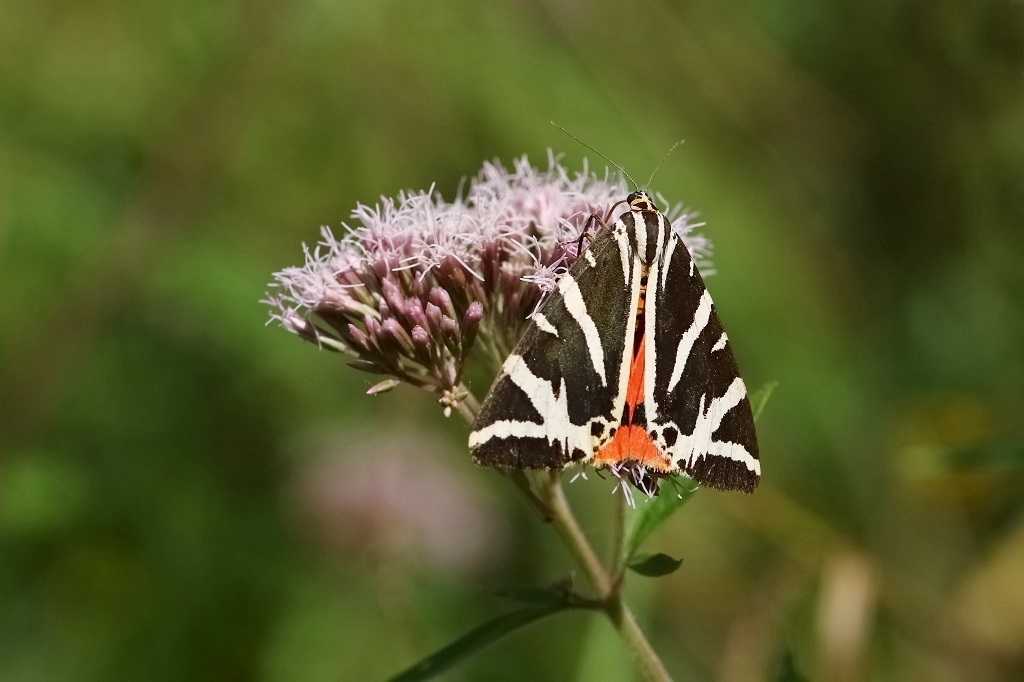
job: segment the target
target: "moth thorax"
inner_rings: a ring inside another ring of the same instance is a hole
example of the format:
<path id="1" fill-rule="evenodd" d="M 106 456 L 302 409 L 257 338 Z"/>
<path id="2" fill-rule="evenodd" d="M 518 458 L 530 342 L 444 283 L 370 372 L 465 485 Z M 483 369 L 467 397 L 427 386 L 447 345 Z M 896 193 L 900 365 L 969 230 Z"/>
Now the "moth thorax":
<path id="1" fill-rule="evenodd" d="M 650 196 L 644 190 L 639 190 L 630 194 L 627 199 L 631 211 L 655 211 L 657 210 Z"/>

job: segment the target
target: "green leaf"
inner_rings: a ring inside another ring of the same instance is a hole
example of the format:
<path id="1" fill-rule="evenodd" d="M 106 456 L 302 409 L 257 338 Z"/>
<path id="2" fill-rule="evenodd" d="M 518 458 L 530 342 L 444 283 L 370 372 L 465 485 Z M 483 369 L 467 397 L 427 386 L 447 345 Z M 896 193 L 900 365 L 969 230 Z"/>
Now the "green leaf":
<path id="1" fill-rule="evenodd" d="M 635 572 L 646 577 L 659 577 L 670 574 L 679 568 L 682 563 L 681 559 L 676 559 L 664 553 L 657 553 L 653 554 L 638 554 L 630 558 L 627 564 L 628 567 Z"/>
<path id="2" fill-rule="evenodd" d="M 645 540 L 676 511 L 691 498 L 697 489 L 683 490 L 672 487 L 668 484 L 663 484 L 658 496 L 641 505 L 639 510 L 631 516 L 626 534 L 626 540 L 625 545 L 627 558 L 632 558 Z"/>
<path id="3" fill-rule="evenodd" d="M 757 421 L 772 394 L 779 384 L 779 381 L 772 381 L 764 384 L 751 395 L 749 399 L 752 409 L 754 421 Z"/>
<path id="4" fill-rule="evenodd" d="M 545 606 L 529 606 L 491 619 L 447 646 L 439 650 L 408 669 L 391 678 L 392 682 L 412 682 L 431 679 L 444 672 L 469 656 L 497 641 L 503 637 L 538 620 L 573 607 L 564 603 Z"/>
<path id="5" fill-rule="evenodd" d="M 780 657 L 776 672 L 775 679 L 776 682 L 808 682 L 808 678 L 802 673 L 798 669 L 791 651 L 787 647 Z"/>
<path id="6" fill-rule="evenodd" d="M 572 583 L 567 579 L 548 587 L 517 587 L 496 589 L 491 593 L 496 596 L 507 599 L 537 606 L 560 605 L 569 605 L 569 598 L 572 594 Z"/>

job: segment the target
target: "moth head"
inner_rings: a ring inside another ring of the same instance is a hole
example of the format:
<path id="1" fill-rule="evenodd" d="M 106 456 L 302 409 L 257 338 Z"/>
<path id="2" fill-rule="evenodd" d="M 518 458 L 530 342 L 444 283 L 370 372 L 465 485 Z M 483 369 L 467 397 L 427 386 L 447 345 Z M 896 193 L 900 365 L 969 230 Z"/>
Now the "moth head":
<path id="1" fill-rule="evenodd" d="M 631 211 L 658 211 L 651 198 L 644 190 L 639 190 L 630 194 L 627 199 Z"/>

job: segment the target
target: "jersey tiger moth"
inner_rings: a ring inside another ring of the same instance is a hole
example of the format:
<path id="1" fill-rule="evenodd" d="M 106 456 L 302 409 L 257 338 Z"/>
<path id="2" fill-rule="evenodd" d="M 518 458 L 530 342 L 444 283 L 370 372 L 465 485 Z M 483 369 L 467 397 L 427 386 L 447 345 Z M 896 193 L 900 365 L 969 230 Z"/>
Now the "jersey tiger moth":
<path id="1" fill-rule="evenodd" d="M 475 462 L 487 466 L 532 469 L 560 469 L 575 464 L 605 468 L 650 495 L 657 493 L 657 478 L 681 474 L 713 488 L 754 492 L 760 477 L 759 455 L 751 407 L 727 337 L 705 285 L 685 245 L 645 191 L 638 190 L 627 196 L 628 211 L 609 224 L 611 209 L 590 246 L 578 258 L 537 312 L 491 387 L 475 421 L 469 443 Z"/>

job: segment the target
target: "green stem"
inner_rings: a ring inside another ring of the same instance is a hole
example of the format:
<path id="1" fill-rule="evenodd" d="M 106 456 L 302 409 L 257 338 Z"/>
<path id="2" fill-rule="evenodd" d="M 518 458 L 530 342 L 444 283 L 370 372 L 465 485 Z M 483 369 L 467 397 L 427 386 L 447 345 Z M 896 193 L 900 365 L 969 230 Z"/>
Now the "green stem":
<path id="1" fill-rule="evenodd" d="M 613 581 L 617 586 L 622 580 L 625 569 L 625 552 L 624 545 L 626 518 L 626 508 L 628 498 L 624 495 L 618 495 L 617 500 L 614 504 L 615 509 L 613 523 L 613 530 L 611 551 L 609 564 Z"/>
<path id="2" fill-rule="evenodd" d="M 645 636 L 632 612 L 622 599 L 621 593 L 617 593 L 607 602 L 605 611 L 627 646 L 631 651 L 639 671 L 644 679 L 653 682 L 671 682 L 671 676 Z"/>
<path id="3" fill-rule="evenodd" d="M 671 678 L 659 657 L 646 638 L 635 617 L 624 601 L 620 589 L 620 581 L 608 573 L 593 550 L 573 514 L 560 483 L 560 472 L 549 472 L 541 485 L 542 495 L 550 508 L 552 521 L 576 562 L 595 588 L 604 604 L 604 610 L 632 654 L 639 671 L 645 680 L 652 682 L 670 682 Z M 620 548 L 614 556 L 622 553 Z M 617 557 L 612 565 L 617 566 Z M 624 515 L 624 508 L 619 511 Z"/>
<path id="4" fill-rule="evenodd" d="M 463 402 L 472 415 L 474 419 L 480 408 L 480 404 L 477 398 L 463 385 L 461 386 L 465 392 L 465 397 Z"/>
<path id="5" fill-rule="evenodd" d="M 552 522 L 576 562 L 602 599 L 608 600 L 613 591 L 613 583 L 604 567 L 593 550 L 573 514 L 561 486 L 559 471 L 550 471 L 545 473 L 541 483 L 541 496 L 549 508 Z"/>
<path id="6" fill-rule="evenodd" d="M 479 412 L 480 404 L 478 400 L 469 390 L 464 384 L 460 383 L 455 390 L 456 393 L 461 393 L 463 398 L 454 404 L 454 408 L 466 421 L 470 426 L 474 423 L 477 413 Z"/>
<path id="7" fill-rule="evenodd" d="M 552 521 L 552 511 L 546 502 L 537 496 L 529 479 L 523 469 L 511 469 L 503 471 L 512 481 L 527 500 L 537 511 L 542 519 L 546 522 Z"/>
<path id="8" fill-rule="evenodd" d="M 613 573 L 609 573 L 596 554 L 575 518 L 561 485 L 560 471 L 548 471 L 539 476 L 538 493 L 534 491 L 526 474 L 521 470 L 512 470 L 507 474 L 527 501 L 547 520 L 553 524 L 574 560 L 596 591 L 602 608 L 631 652 L 638 669 L 644 679 L 650 682 L 671 682 L 671 677 L 641 629 L 634 615 L 625 602 L 620 591 L 625 510 L 623 501 L 617 501 L 617 507 L 611 564 Z M 471 425 L 480 406 L 470 392 L 466 390 L 467 399 L 459 403 L 458 410 Z"/>

